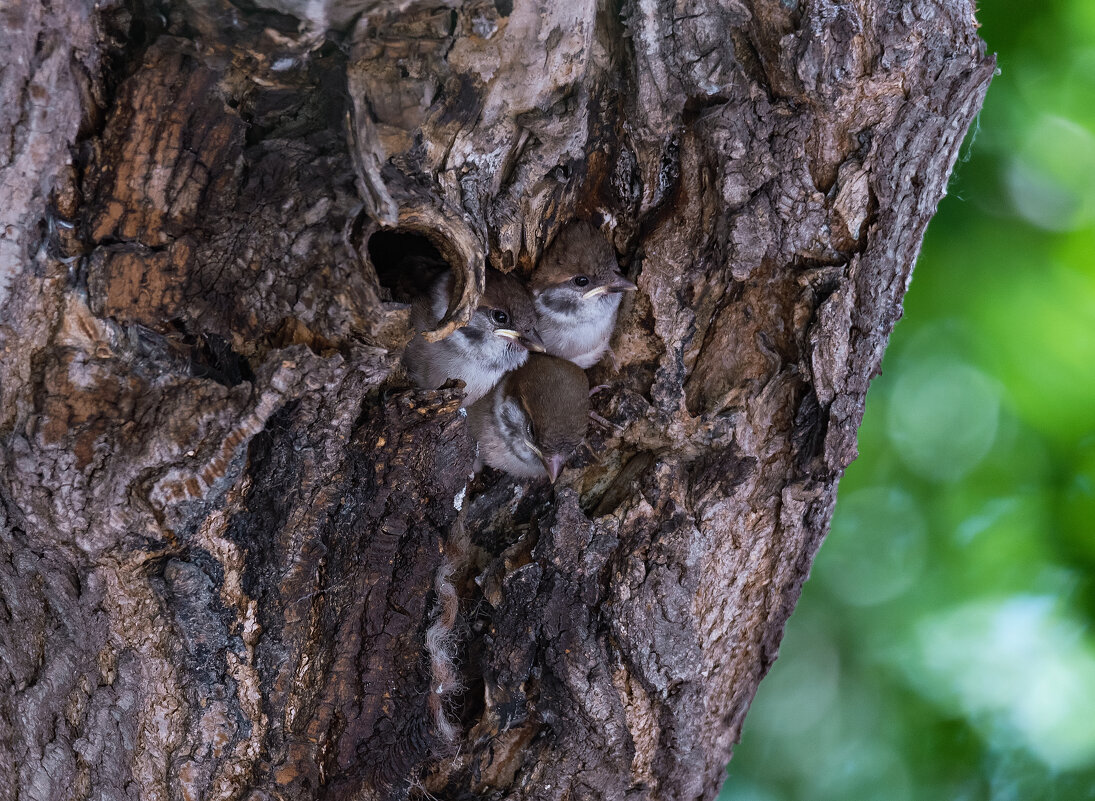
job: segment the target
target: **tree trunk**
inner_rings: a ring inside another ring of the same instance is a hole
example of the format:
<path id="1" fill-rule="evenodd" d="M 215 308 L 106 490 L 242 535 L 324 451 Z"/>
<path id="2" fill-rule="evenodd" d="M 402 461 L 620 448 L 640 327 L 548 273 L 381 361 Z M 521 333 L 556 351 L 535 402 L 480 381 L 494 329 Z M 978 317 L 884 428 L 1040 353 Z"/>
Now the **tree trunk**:
<path id="1" fill-rule="evenodd" d="M 386 799 L 427 792 L 440 799 L 712 799 L 831 516 L 838 477 L 852 459 L 868 381 L 877 370 L 925 230 L 992 73 L 968 0 L 622 0 L 390 0 L 192 0 L 157 6 L 154 0 L 8 0 L 0 12 L 0 355 L 0 799 Z M 620 366 L 591 369 L 598 423 L 556 487 L 488 471 L 469 481 L 473 458 L 456 389 L 413 390 L 398 365 L 410 333 L 398 283 L 406 251 L 437 251 L 455 271 L 457 296 L 436 337 L 469 319 L 489 266 L 526 275 L 562 224 L 576 217 L 602 225 L 639 290 L 623 307 L 613 346 Z"/>

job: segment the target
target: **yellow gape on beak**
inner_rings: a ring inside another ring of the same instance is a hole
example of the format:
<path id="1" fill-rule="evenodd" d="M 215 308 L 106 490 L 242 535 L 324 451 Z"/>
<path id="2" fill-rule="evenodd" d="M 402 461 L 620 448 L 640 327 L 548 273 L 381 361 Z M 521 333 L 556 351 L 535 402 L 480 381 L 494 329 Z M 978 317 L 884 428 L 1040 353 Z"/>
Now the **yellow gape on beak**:
<path id="1" fill-rule="evenodd" d="M 593 288 L 582 295 L 584 300 L 593 298 L 608 293 L 609 289 L 607 285 L 602 285 Z"/>
<path id="2" fill-rule="evenodd" d="M 493 332 L 499 337 L 516 343 L 533 352 L 546 352 L 538 335 L 534 333 L 530 336 L 522 335 L 518 332 L 512 329 L 498 329 Z"/>

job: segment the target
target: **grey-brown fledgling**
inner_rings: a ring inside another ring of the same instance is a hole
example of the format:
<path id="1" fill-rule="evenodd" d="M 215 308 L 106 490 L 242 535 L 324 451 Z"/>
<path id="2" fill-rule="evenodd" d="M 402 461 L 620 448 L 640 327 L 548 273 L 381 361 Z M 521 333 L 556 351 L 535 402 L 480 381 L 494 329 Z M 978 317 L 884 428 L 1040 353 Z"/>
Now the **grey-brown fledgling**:
<path id="1" fill-rule="evenodd" d="M 531 298 L 523 285 L 513 277 L 491 270 L 487 273 L 485 290 L 469 323 L 438 342 L 428 342 L 418 333 L 406 347 L 404 364 L 410 378 L 421 388 L 436 389 L 449 379 L 461 379 L 465 385 L 464 407 L 470 405 L 489 391 L 506 373 L 519 367 L 525 362 L 529 350 L 543 351 L 543 343 L 535 327 L 536 315 Z M 430 291 L 412 304 L 411 323 L 419 332 L 434 328 L 447 311 L 451 297 L 452 275 L 446 272 L 435 282 Z"/>
<path id="2" fill-rule="evenodd" d="M 548 353 L 570 360 L 582 368 L 590 367 L 599 361 L 609 348 L 622 292 L 635 290 L 636 286 L 621 275 L 611 243 L 589 222 L 572 222 L 562 229 L 545 253 L 532 277 L 530 285 L 539 318 L 537 326 Z"/>
<path id="3" fill-rule="evenodd" d="M 478 444 L 479 459 L 489 465 L 519 477 L 527 478 L 547 476 L 554 482 L 568 459 L 585 438 L 590 410 L 588 381 L 583 371 L 571 362 L 547 355 L 533 353 L 521 368 L 505 376 L 491 392 L 469 408 L 469 427 Z"/>

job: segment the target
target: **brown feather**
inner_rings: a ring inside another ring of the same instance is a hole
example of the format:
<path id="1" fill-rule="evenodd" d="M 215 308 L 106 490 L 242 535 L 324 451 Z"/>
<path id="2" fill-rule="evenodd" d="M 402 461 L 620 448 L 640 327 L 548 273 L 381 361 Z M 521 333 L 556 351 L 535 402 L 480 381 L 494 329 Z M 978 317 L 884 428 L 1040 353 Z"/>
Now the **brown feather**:
<path id="1" fill-rule="evenodd" d="M 585 275 L 590 278 L 593 286 L 609 282 L 618 268 L 614 249 L 602 233 L 589 222 L 577 221 L 566 224 L 545 252 L 530 282 L 530 287 L 535 291 L 567 282 L 577 275 Z"/>
<path id="2" fill-rule="evenodd" d="M 570 362 L 556 357 L 532 353 L 523 366 L 509 375 L 509 393 L 518 399 L 534 425 L 534 436 L 544 452 L 568 454 L 580 445 L 586 434 L 590 409 L 588 380 L 583 370 Z"/>

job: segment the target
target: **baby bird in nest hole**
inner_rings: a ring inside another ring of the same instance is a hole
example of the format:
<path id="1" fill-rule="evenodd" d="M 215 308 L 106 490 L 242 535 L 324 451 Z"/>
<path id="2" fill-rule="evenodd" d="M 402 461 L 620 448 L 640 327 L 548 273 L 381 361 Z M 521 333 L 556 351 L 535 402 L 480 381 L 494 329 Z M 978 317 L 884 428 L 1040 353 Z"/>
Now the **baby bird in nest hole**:
<path id="1" fill-rule="evenodd" d="M 569 360 L 584 369 L 593 366 L 608 352 L 622 293 L 636 290 L 637 286 L 620 273 L 613 247 L 591 223 L 577 220 L 563 228 L 544 254 L 532 277 L 530 286 L 539 320 L 537 326 L 548 353 Z"/>
<path id="2" fill-rule="evenodd" d="M 548 477 L 554 483 L 568 459 L 585 438 L 590 413 L 589 386 L 584 371 L 570 361 L 534 352 L 519 369 L 505 376 L 492 391 L 469 408 L 469 427 L 478 444 L 479 459 L 491 466 L 522 478 Z"/>
<path id="3" fill-rule="evenodd" d="M 525 363 L 530 351 L 541 352 L 545 346 L 536 328 L 536 314 L 531 297 L 522 283 L 510 275 L 488 270 L 484 293 L 469 323 L 438 342 L 428 342 L 419 332 L 408 345 L 404 357 L 404 363 L 409 377 L 421 388 L 436 389 L 450 378 L 463 380 L 465 386 L 464 406 L 469 406 L 487 393 L 508 372 L 515 370 Z M 411 310 L 411 323 L 418 332 L 435 328 L 448 309 L 453 280 L 450 272 L 439 277 L 428 292 L 415 300 Z"/>

